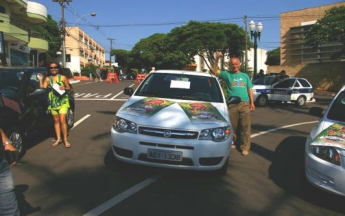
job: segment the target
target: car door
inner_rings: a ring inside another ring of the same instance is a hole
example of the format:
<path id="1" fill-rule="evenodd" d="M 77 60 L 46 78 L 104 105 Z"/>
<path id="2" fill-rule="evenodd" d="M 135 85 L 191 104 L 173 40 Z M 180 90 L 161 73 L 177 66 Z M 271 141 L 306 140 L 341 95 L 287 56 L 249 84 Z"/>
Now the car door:
<path id="1" fill-rule="evenodd" d="M 289 101 L 291 100 L 291 96 L 292 90 L 296 80 L 294 79 L 284 79 L 284 80 L 273 85 L 271 91 L 271 100 L 280 101 Z"/>
<path id="2" fill-rule="evenodd" d="M 38 71 L 34 70 L 27 70 L 27 77 L 24 85 L 23 86 L 23 113 L 21 117 L 21 121 L 24 126 L 25 124 L 26 131 L 30 133 L 30 132 L 34 132 L 40 130 L 40 129 L 49 126 L 47 125 L 52 125 L 52 118 L 47 111 L 48 105 L 48 97 L 46 93 L 39 95 L 34 96 L 30 95 L 36 90 L 39 89 L 39 82 L 37 76 Z"/>

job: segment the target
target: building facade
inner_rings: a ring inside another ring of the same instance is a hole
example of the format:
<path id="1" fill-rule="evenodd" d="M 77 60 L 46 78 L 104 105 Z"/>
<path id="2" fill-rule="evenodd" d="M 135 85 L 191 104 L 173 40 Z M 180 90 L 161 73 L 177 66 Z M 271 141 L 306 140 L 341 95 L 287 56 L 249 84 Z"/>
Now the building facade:
<path id="1" fill-rule="evenodd" d="M 26 0 L 0 0 L 0 29 L 2 48 L 0 53 L 1 61 L 0 66 L 39 66 L 44 54 L 48 51 L 48 42 L 45 38 L 41 37 L 39 33 L 33 32 L 32 28 L 36 25 L 41 25 L 47 22 L 47 9 L 44 5 Z"/>
<path id="2" fill-rule="evenodd" d="M 333 7 L 345 6 L 345 2 L 341 2 L 339 3 L 331 4 L 310 8 L 287 12 L 281 13 L 280 18 L 281 27 L 280 29 L 281 53 L 280 57 L 282 66 L 293 65 L 298 65 L 300 64 L 305 65 L 311 63 L 317 63 L 332 62 L 330 56 L 335 52 L 340 50 L 341 42 L 335 42 L 326 44 L 322 44 L 317 50 L 312 49 L 304 44 L 304 39 L 306 34 L 311 27 L 320 19 L 325 16 L 325 11 Z"/>
<path id="3" fill-rule="evenodd" d="M 66 54 L 66 67 L 70 68 L 72 72 L 80 73 L 82 68 L 89 64 L 93 64 L 99 66 L 105 66 L 105 48 L 103 47 L 87 34 L 78 27 L 67 27 L 66 32 L 67 34 L 65 38 Z"/>

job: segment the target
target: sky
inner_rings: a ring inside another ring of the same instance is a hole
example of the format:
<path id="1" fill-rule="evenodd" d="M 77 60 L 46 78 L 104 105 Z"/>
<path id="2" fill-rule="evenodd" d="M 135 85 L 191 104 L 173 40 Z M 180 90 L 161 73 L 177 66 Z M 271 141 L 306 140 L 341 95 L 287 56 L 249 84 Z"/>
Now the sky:
<path id="1" fill-rule="evenodd" d="M 258 43 L 258 47 L 269 51 L 279 47 L 280 35 L 280 22 L 279 18 L 281 13 L 335 3 L 342 2 L 341 0 L 263 0 L 259 1 L 255 0 L 218 0 L 216 1 L 208 0 L 101 0 L 72 0 L 72 2 L 68 3 L 64 11 L 66 26 L 78 26 L 102 46 L 106 49 L 106 59 L 108 59 L 111 40 L 113 49 L 120 49 L 131 50 L 137 42 L 156 33 L 169 33 L 173 28 L 182 26 L 192 20 L 203 22 L 208 21 L 212 22 L 233 23 L 238 25 L 244 29 L 244 21 L 243 16 L 247 16 L 247 24 L 252 20 L 257 24 L 260 20 L 263 25 L 260 41 Z M 46 6 L 48 13 L 53 19 L 59 23 L 61 19 L 61 8 L 59 3 L 52 0 L 29 0 L 40 3 Z M 97 13 L 94 17 L 89 16 L 90 13 Z"/>

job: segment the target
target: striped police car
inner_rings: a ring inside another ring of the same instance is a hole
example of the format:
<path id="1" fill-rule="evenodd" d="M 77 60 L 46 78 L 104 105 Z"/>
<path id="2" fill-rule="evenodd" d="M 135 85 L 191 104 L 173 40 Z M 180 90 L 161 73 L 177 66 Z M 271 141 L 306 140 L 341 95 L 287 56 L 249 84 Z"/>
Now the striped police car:
<path id="1" fill-rule="evenodd" d="M 279 81 L 278 77 L 268 76 L 267 77 L 259 78 L 252 83 L 254 84 L 253 89 L 255 103 L 259 106 L 265 106 L 268 101 L 293 102 L 298 106 L 303 106 L 307 102 L 314 101 L 314 97 L 312 85 L 304 78 L 292 77 Z"/>

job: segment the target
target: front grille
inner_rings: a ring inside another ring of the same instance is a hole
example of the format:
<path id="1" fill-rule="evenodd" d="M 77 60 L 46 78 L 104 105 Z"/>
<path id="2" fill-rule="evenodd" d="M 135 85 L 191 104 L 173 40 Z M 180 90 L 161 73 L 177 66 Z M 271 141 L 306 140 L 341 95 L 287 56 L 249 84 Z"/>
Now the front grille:
<path id="1" fill-rule="evenodd" d="M 163 144 L 156 143 L 146 142 L 141 142 L 138 144 L 142 145 L 156 147 L 167 148 L 176 149 L 193 150 L 194 150 L 194 147 L 192 146 L 185 146 L 179 145 Z"/>
<path id="2" fill-rule="evenodd" d="M 174 130 L 165 129 L 155 128 L 143 127 L 139 127 L 139 134 L 158 137 L 172 138 L 183 139 L 197 139 L 198 137 L 198 132 L 192 131 Z"/>
<path id="3" fill-rule="evenodd" d="M 194 165 L 193 161 L 189 158 L 183 158 L 182 161 L 171 161 L 163 160 L 159 160 L 148 158 L 147 158 L 146 154 L 140 154 L 138 160 L 148 162 L 160 164 L 178 165 L 192 166 Z"/>

